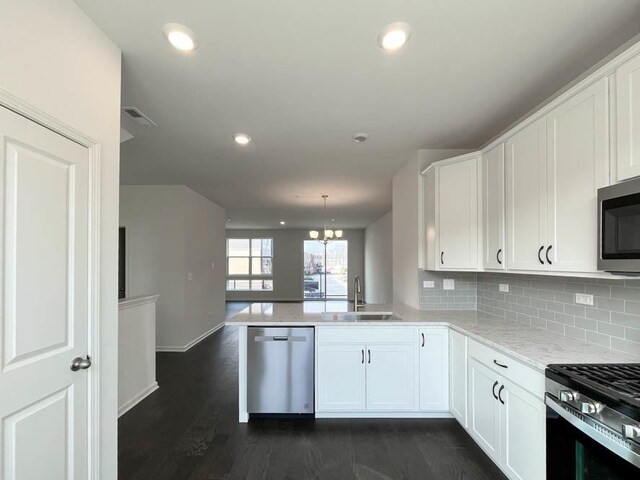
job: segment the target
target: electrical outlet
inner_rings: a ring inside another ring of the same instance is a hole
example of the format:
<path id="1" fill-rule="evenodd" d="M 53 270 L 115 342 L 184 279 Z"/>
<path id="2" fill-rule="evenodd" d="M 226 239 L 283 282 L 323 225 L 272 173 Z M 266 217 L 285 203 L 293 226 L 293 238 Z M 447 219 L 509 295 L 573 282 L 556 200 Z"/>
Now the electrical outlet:
<path id="1" fill-rule="evenodd" d="M 193 279 L 193 275 L 192 273 L 188 273 L 187 275 L 187 279 L 188 281 L 192 281 Z"/>
<path id="2" fill-rule="evenodd" d="M 578 304 L 593 306 L 594 304 L 594 300 L 593 295 L 589 294 L 576 293 L 575 296 L 575 302 Z"/>
<path id="3" fill-rule="evenodd" d="M 434 288 L 435 286 L 435 285 L 434 281 L 423 281 L 423 288 Z"/>
<path id="4" fill-rule="evenodd" d="M 509 291 L 509 284 L 499 284 L 499 291 L 501 292 L 508 293 Z"/>
<path id="5" fill-rule="evenodd" d="M 213 261 L 211 261 L 211 269 L 214 270 L 215 270 L 215 262 Z"/>
<path id="6" fill-rule="evenodd" d="M 454 290 L 455 288 L 455 281 L 452 279 L 444 279 L 443 282 L 443 290 Z"/>

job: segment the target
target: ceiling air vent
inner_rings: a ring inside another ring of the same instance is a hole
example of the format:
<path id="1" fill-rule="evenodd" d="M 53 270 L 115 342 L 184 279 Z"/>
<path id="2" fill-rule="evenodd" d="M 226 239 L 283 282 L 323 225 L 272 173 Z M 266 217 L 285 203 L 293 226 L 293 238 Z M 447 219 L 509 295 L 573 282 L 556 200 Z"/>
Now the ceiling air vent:
<path id="1" fill-rule="evenodd" d="M 154 122 L 147 116 L 136 107 L 134 106 L 123 106 L 122 109 L 124 113 L 128 115 L 130 119 L 140 125 L 148 127 L 152 126 L 156 126 L 158 125 Z"/>

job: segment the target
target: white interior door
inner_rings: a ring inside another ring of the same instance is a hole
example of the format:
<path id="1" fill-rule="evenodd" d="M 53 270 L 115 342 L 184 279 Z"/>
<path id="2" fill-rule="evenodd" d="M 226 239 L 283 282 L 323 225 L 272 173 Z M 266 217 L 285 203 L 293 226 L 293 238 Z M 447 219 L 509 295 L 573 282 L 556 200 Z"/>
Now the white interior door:
<path id="1" fill-rule="evenodd" d="M 81 370 L 74 372 L 69 368 L 73 358 L 87 355 L 88 313 L 88 210 L 88 150 L 61 136 L 0 106 L 0 224 L 2 228 L 0 255 L 1 274 L 0 279 L 0 405 L 1 479 L 6 480 L 83 480 L 88 478 L 88 372 Z"/>
<path id="2" fill-rule="evenodd" d="M 572 272 L 597 272 L 598 245 L 597 236 L 597 189 L 608 184 L 608 112 L 606 105 L 608 90 L 607 79 L 602 79 L 577 94 L 550 112 L 547 117 L 548 161 L 547 165 L 548 197 L 548 215 L 547 244 L 543 258 L 549 263 L 548 268 L 552 270 Z"/>

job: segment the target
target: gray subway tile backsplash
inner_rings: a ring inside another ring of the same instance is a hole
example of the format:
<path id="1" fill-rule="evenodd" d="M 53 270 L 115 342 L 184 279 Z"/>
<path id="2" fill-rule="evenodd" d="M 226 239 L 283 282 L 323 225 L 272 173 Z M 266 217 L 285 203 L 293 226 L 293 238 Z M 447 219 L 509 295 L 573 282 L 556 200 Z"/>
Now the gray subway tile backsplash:
<path id="1" fill-rule="evenodd" d="M 499 273 L 435 272 L 420 271 L 420 307 L 424 310 L 479 310 L 489 314 L 538 328 L 546 329 L 563 335 L 640 356 L 640 279 L 623 280 L 541 276 Z M 575 304 L 575 293 L 586 293 L 594 296 L 594 306 Z M 454 279 L 455 290 L 443 290 L 443 279 Z M 498 292 L 499 283 L 509 284 L 509 293 Z M 422 288 L 425 280 L 434 281 L 434 288 Z"/>

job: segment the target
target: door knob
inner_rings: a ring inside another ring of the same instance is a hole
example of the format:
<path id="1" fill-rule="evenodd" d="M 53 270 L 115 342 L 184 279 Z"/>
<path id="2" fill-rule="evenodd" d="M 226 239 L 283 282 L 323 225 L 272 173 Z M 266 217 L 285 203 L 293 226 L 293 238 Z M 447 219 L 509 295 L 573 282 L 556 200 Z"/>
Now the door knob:
<path id="1" fill-rule="evenodd" d="M 70 368 L 73 371 L 75 371 L 87 369 L 92 366 L 92 362 L 89 356 L 87 354 L 86 358 L 78 357 L 74 358 L 71 363 Z"/>

